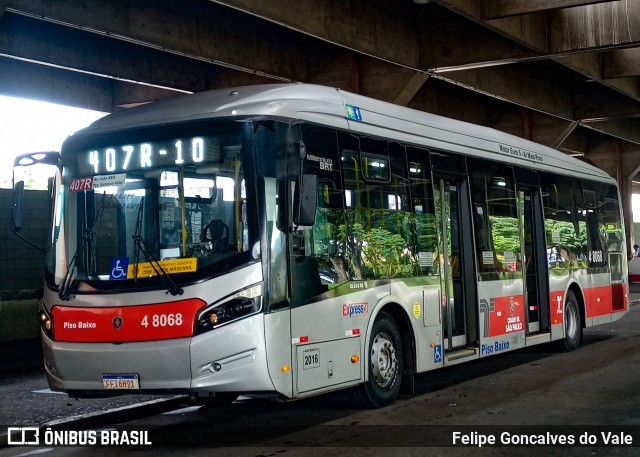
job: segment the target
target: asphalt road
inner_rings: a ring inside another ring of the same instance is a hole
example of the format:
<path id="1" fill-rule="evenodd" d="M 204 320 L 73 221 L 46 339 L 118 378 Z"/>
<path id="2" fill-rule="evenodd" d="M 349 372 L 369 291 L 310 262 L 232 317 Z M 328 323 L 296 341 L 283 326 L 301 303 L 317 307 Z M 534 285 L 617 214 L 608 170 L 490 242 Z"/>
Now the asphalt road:
<path id="1" fill-rule="evenodd" d="M 13 383 L 0 382 L 1 419 L 9 425 L 44 425 L 63 418 L 76 417 L 69 425 L 67 433 L 90 432 L 99 444 L 103 434 L 114 433 L 120 442 L 141 437 L 152 445 L 66 447 L 55 444 L 36 447 L 9 446 L 0 449 L 0 457 L 42 454 L 54 456 L 117 455 L 154 456 L 163 455 L 252 456 L 417 455 L 476 456 L 549 455 L 576 456 L 593 455 L 640 456 L 640 306 L 632 306 L 628 315 L 616 323 L 587 329 L 583 346 L 573 353 L 555 352 L 547 345 L 504 354 L 488 359 L 424 374 L 418 377 L 415 395 L 401 398 L 392 406 L 378 410 L 358 410 L 352 406 L 348 391 L 290 403 L 277 403 L 261 397 L 245 397 L 231 406 L 208 409 L 194 407 L 182 409 L 180 399 L 128 413 L 125 405 L 102 403 L 86 406 L 86 401 L 77 402 L 62 395 L 34 393 L 44 380 L 14 378 Z M 493 437 L 500 443 L 503 439 L 535 441 L 527 447 L 478 445 L 478 440 Z M 476 444 L 452 446 L 454 432 Z M 603 447 L 605 438 L 614 438 L 623 443 L 614 447 Z M 598 441 L 594 446 L 579 446 L 582 437 Z M 105 416 L 98 412 L 82 413 L 97 408 L 111 413 Z M 137 403 L 138 398 L 119 399 L 129 404 Z M 569 444 L 556 444 L 563 440 Z"/>

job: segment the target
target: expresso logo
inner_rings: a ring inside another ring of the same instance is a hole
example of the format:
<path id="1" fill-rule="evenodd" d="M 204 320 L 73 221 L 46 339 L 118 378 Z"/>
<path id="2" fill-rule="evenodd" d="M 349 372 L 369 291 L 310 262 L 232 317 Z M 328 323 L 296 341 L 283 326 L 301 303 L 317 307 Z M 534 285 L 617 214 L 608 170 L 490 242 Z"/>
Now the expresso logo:
<path id="1" fill-rule="evenodd" d="M 342 307 L 342 317 L 350 317 L 354 316 L 363 315 L 368 312 L 368 303 L 364 303 L 344 304 Z"/>

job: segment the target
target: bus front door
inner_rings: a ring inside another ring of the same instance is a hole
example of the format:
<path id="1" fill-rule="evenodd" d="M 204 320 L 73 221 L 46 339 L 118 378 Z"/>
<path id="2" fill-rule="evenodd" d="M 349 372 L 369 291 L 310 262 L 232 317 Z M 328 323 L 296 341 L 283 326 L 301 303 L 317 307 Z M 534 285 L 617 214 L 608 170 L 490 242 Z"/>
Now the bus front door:
<path id="1" fill-rule="evenodd" d="M 436 190 L 435 195 L 438 224 L 441 234 L 440 257 L 442 277 L 444 347 L 447 352 L 473 345 L 477 338 L 477 314 L 475 310 L 476 300 L 472 242 L 473 238 L 467 180 L 463 178 L 436 177 Z"/>
<path id="2" fill-rule="evenodd" d="M 518 191 L 522 210 L 524 248 L 525 292 L 525 302 L 528 310 L 527 319 L 527 333 L 549 332 L 549 294 L 546 246 L 542 205 L 539 189 L 527 189 Z"/>

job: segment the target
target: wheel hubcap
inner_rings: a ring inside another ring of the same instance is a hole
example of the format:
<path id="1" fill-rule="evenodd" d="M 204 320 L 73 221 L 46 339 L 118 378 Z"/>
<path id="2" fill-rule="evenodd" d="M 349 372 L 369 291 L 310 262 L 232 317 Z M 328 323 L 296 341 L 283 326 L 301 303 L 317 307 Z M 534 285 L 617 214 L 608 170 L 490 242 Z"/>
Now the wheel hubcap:
<path id="1" fill-rule="evenodd" d="M 371 353 L 371 360 L 372 374 L 377 385 L 382 388 L 386 387 L 393 382 L 397 369 L 396 350 L 390 337 L 386 333 L 382 332 L 375 336 L 372 346 Z"/>
<path id="2" fill-rule="evenodd" d="M 577 325 L 576 310 L 574 306 L 570 305 L 566 307 L 566 336 L 572 339 L 574 339 L 577 333 Z"/>

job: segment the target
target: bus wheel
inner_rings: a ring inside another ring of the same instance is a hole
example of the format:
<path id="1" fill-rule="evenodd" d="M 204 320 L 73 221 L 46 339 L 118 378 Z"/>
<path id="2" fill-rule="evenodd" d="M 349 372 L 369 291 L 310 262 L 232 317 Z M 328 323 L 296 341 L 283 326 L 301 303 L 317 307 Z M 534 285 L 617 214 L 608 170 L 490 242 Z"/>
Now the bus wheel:
<path id="1" fill-rule="evenodd" d="M 400 390 L 403 370 L 403 362 L 401 341 L 396 323 L 387 313 L 381 312 L 378 316 L 373 326 L 368 351 L 369 357 L 368 362 L 368 381 L 360 386 L 356 394 L 359 403 L 368 407 L 382 407 L 392 404 L 395 400 Z"/>
<path id="2" fill-rule="evenodd" d="M 582 337 L 582 327 L 578 301 L 575 295 L 572 291 L 569 291 L 566 298 L 564 316 L 564 326 L 565 336 L 559 343 L 560 348 L 565 351 L 573 351 L 579 347 Z"/>

